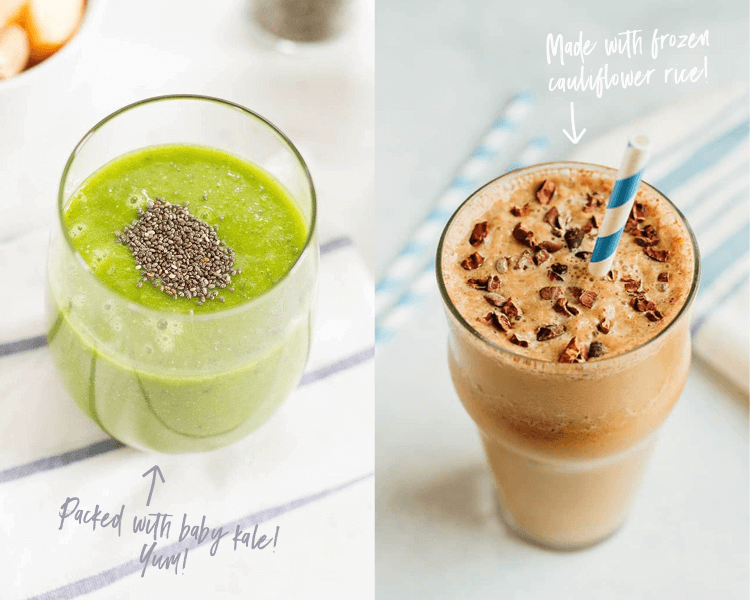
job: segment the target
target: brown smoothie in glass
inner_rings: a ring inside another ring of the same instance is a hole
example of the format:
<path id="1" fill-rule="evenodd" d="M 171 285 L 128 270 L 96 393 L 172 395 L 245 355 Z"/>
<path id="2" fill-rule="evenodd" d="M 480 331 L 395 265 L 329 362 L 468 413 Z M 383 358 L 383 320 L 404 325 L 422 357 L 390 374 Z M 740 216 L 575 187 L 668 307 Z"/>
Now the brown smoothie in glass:
<path id="1" fill-rule="evenodd" d="M 655 430 L 666 417 L 682 391 L 691 359 L 687 310 L 697 288 L 697 253 L 692 234 L 679 213 L 667 199 L 647 184 L 641 184 L 610 273 L 603 279 L 588 274 L 588 262 L 617 172 L 611 169 L 572 162 L 526 168 L 499 178 L 474 194 L 457 212 L 447 226 L 438 253 L 438 274 L 450 324 L 450 370 L 460 399 L 478 427 L 497 486 L 504 519 L 521 535 L 546 545 L 563 548 L 581 547 L 607 537 L 624 521 L 651 449 Z"/>

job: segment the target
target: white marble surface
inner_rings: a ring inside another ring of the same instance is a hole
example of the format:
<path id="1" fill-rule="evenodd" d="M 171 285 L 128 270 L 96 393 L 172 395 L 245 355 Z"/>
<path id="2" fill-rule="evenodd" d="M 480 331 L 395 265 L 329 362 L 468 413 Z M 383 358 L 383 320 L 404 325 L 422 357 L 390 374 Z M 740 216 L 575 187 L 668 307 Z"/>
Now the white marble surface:
<path id="1" fill-rule="evenodd" d="M 748 397 L 695 360 L 684 394 L 665 425 L 630 520 L 617 535 L 597 547 L 578 553 L 552 553 L 517 540 L 498 520 L 490 477 L 475 428 L 453 391 L 447 367 L 447 331 L 440 301 L 435 293 L 391 343 L 378 352 L 376 374 L 376 573 L 378 598 L 588 598 L 748 598 Z M 639 0 L 623 3 L 533 1 L 513 4 L 468 0 L 462 3 L 378 0 L 376 42 L 377 208 L 367 255 L 377 278 L 406 241 L 509 95 L 525 87 L 537 91 L 537 107 L 511 146 L 497 159 L 497 170 L 534 134 L 551 137 L 550 159 L 566 158 L 574 149 L 561 130 L 570 126 L 569 101 L 575 99 L 577 129 L 587 128 L 582 144 L 670 103 L 748 79 L 748 5 L 739 2 L 723 3 L 721 12 L 713 2 L 649 3 Z M 589 95 L 569 97 L 544 92 L 549 72 L 544 55 L 544 39 L 549 32 L 596 37 L 634 28 L 655 29 L 679 33 L 710 29 L 710 81 L 693 86 L 656 86 L 636 91 L 611 90 L 602 101 Z"/>

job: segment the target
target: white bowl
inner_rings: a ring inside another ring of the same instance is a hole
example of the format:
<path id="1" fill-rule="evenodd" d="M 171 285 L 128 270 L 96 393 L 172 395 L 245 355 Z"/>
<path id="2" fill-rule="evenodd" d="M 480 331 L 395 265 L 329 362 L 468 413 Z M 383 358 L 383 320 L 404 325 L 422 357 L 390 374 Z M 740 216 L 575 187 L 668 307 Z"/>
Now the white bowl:
<path id="1" fill-rule="evenodd" d="M 81 57 L 98 25 L 105 0 L 87 0 L 82 20 L 74 36 L 53 55 L 28 70 L 0 82 L 0 202 L 6 217 L 0 225 L 0 237 L 45 221 L 47 214 L 39 221 L 39 211 L 54 201 L 56 182 L 59 177 L 66 154 L 63 141 L 57 133 L 64 129 L 65 111 L 71 109 L 65 102 Z"/>

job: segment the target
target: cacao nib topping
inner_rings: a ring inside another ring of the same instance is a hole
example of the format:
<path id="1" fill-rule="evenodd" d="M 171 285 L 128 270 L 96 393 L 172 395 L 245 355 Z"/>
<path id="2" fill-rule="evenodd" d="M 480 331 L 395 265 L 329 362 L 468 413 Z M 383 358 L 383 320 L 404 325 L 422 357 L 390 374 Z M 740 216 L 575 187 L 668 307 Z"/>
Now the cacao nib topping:
<path id="1" fill-rule="evenodd" d="M 587 234 L 591 232 L 593 228 L 593 227 L 590 223 L 586 223 L 581 229 L 584 234 Z"/>
<path id="2" fill-rule="evenodd" d="M 644 253 L 650 258 L 656 261 L 661 262 L 666 262 L 669 257 L 669 251 L 665 250 L 656 250 L 652 247 L 644 247 Z"/>
<path id="3" fill-rule="evenodd" d="M 635 243 L 643 247 L 654 246 L 659 243 L 659 239 L 653 226 L 652 225 L 648 225 L 641 230 L 635 230 L 633 234 L 639 236 L 635 238 Z"/>
<path id="4" fill-rule="evenodd" d="M 496 292 L 500 291 L 501 285 L 501 279 L 496 275 L 486 278 L 471 278 L 467 280 L 467 284 L 478 290 L 486 290 L 492 292 Z"/>
<path id="5" fill-rule="evenodd" d="M 524 250 L 518 260 L 516 264 L 516 269 L 525 270 L 532 266 L 533 266 L 533 262 L 531 252 L 528 250 Z"/>
<path id="6" fill-rule="evenodd" d="M 558 337 L 564 333 L 565 329 L 563 325 L 557 324 L 552 324 L 548 325 L 545 325 L 538 328 L 536 334 L 536 339 L 539 341 L 546 341 Z"/>
<path id="7" fill-rule="evenodd" d="M 527 348 L 529 344 L 528 341 L 518 337 L 516 334 L 512 334 L 510 338 L 509 337 L 510 342 L 521 347 Z"/>
<path id="8" fill-rule="evenodd" d="M 485 300 L 491 305 L 498 308 L 502 307 L 506 299 L 499 294 L 495 293 L 489 293 L 484 296 Z"/>
<path id="9" fill-rule="evenodd" d="M 647 300 L 644 296 L 640 296 L 634 298 L 631 302 L 632 307 L 638 312 L 652 311 L 656 310 L 656 306 L 654 302 Z"/>
<path id="10" fill-rule="evenodd" d="M 546 213 L 543 219 L 547 223 L 554 228 L 560 228 L 558 220 L 559 212 L 557 206 L 552 206 Z"/>
<path id="11" fill-rule="evenodd" d="M 582 288 L 574 286 L 570 286 L 567 288 L 571 295 L 577 299 L 582 295 L 584 291 Z"/>
<path id="12" fill-rule="evenodd" d="M 484 262 L 484 257 L 476 252 L 465 258 L 461 263 L 461 266 L 466 270 L 473 270 L 481 266 Z"/>
<path id="13" fill-rule="evenodd" d="M 593 305 L 597 298 L 597 294 L 595 292 L 588 290 L 590 291 L 585 291 L 581 294 L 579 298 L 579 302 L 584 306 L 591 309 Z"/>
<path id="14" fill-rule="evenodd" d="M 535 248 L 534 237 L 534 233 L 531 231 L 524 228 L 522 224 L 518 223 L 515 227 L 512 233 L 513 237 L 518 241 L 523 244 L 531 248 Z"/>
<path id="15" fill-rule="evenodd" d="M 568 247 L 571 251 L 579 247 L 583 241 L 584 233 L 580 228 L 573 228 L 566 231 L 564 237 L 566 243 Z"/>
<path id="16" fill-rule="evenodd" d="M 560 263 L 556 263 L 551 266 L 548 272 L 548 278 L 552 281 L 563 281 L 563 276 L 567 271 L 568 266 Z"/>
<path id="17" fill-rule="evenodd" d="M 641 286 L 641 280 L 636 279 L 631 277 L 624 277 L 620 280 L 624 285 L 625 290 L 629 293 L 636 293 L 640 290 Z"/>
<path id="18" fill-rule="evenodd" d="M 670 277 L 668 272 L 661 272 L 658 276 L 658 281 L 661 282 L 669 282 Z"/>
<path id="19" fill-rule="evenodd" d="M 583 208 L 583 212 L 590 212 L 603 205 L 603 199 L 599 197 L 595 192 L 595 194 L 587 193 L 587 199 L 586 203 Z"/>
<path id="20" fill-rule="evenodd" d="M 488 285 L 489 278 L 469 278 L 466 283 L 475 289 L 480 290 L 486 290 Z"/>
<path id="21" fill-rule="evenodd" d="M 633 218 L 632 217 L 628 219 L 624 228 L 624 232 L 627 233 L 631 233 L 635 230 L 637 230 L 637 221 Z"/>
<path id="22" fill-rule="evenodd" d="M 545 241 L 540 244 L 542 248 L 544 248 L 547 252 L 552 253 L 559 251 L 562 247 L 564 243 L 557 241 Z"/>
<path id="23" fill-rule="evenodd" d="M 545 262 L 550 259 L 550 255 L 543 247 L 538 247 L 536 250 L 533 258 L 534 262 L 537 266 Z"/>
<path id="24" fill-rule="evenodd" d="M 490 292 L 499 292 L 502 286 L 502 282 L 498 275 L 493 275 L 488 278 L 487 285 L 487 290 Z"/>
<path id="25" fill-rule="evenodd" d="M 616 281 L 619 274 L 617 270 L 610 270 L 605 277 L 606 277 L 606 279 L 612 282 Z"/>
<path id="26" fill-rule="evenodd" d="M 635 219 L 640 220 L 645 218 L 648 214 L 647 207 L 641 202 L 635 202 L 633 206 L 631 214 Z"/>
<path id="27" fill-rule="evenodd" d="M 541 299 L 548 300 L 554 300 L 560 297 L 563 293 L 563 288 L 555 286 L 545 287 L 540 289 L 539 292 Z"/>
<path id="28" fill-rule="evenodd" d="M 487 235 L 489 227 L 489 223 L 486 221 L 477 223 L 474 227 L 469 240 L 472 246 L 477 246 L 483 242 Z"/>
<path id="29" fill-rule="evenodd" d="M 511 323 L 505 315 L 494 312 L 490 312 L 484 318 L 477 319 L 487 324 L 492 326 L 498 330 L 502 332 L 506 332 L 512 328 Z"/>
<path id="30" fill-rule="evenodd" d="M 577 346 L 577 342 L 576 337 L 572 337 L 562 354 L 560 356 L 558 362 L 563 363 L 571 363 L 582 362 L 585 360 Z"/>
<path id="31" fill-rule="evenodd" d="M 498 273 L 503 274 L 507 272 L 509 267 L 509 263 L 510 261 L 509 257 L 502 257 L 495 262 L 495 268 Z"/>
<path id="32" fill-rule="evenodd" d="M 635 237 L 635 243 L 640 246 L 644 247 L 653 246 L 657 245 L 659 242 L 659 238 L 655 238 Z"/>
<path id="33" fill-rule="evenodd" d="M 573 306 L 569 304 L 568 300 L 563 297 L 559 297 L 555 302 L 552 308 L 557 312 L 566 316 L 575 316 L 579 314 L 579 310 Z"/>
<path id="34" fill-rule="evenodd" d="M 554 194 L 556 188 L 555 183 L 550 180 L 545 180 L 536 192 L 536 196 L 541 205 L 545 205 L 549 204 Z"/>
<path id="35" fill-rule="evenodd" d="M 517 217 L 522 217 L 527 215 L 532 209 L 530 203 L 526 203 L 523 207 L 519 207 L 515 206 L 510 210 L 512 214 Z"/>
<path id="36" fill-rule="evenodd" d="M 611 327 L 611 323 L 609 319 L 605 317 L 604 317 L 598 325 L 598 329 L 601 333 L 606 334 L 610 333 Z"/>
<path id="37" fill-rule="evenodd" d="M 652 322 L 656 322 L 662 319 L 663 317 L 662 313 L 657 310 L 653 310 L 646 313 L 646 317 Z"/>
<path id="38" fill-rule="evenodd" d="M 592 253 L 588 251 L 580 251 L 575 254 L 575 257 L 584 260 L 588 260 L 590 257 Z"/>
<path id="39" fill-rule="evenodd" d="M 601 342 L 595 341 L 590 344 L 588 351 L 588 358 L 597 358 L 603 356 L 606 352 L 606 348 Z"/>
<path id="40" fill-rule="evenodd" d="M 596 215 L 592 215 L 590 219 L 590 224 L 591 222 L 592 227 L 597 229 L 600 228 L 601 224 L 601 217 Z"/>
<path id="41" fill-rule="evenodd" d="M 523 313 L 520 307 L 511 296 L 506 301 L 501 308 L 502 311 L 508 318 L 518 320 L 520 319 Z"/>

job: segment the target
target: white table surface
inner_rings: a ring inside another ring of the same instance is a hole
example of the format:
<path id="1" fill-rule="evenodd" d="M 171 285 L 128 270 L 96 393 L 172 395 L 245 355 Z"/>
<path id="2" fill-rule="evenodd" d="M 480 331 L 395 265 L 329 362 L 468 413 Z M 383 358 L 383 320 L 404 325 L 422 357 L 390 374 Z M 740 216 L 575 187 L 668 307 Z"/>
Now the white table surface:
<path id="1" fill-rule="evenodd" d="M 474 426 L 453 391 L 447 367 L 447 330 L 440 300 L 435 293 L 391 343 L 378 352 L 376 372 L 376 573 L 378 598 L 571 598 L 748 598 L 748 397 L 695 361 L 683 395 L 664 427 L 630 520 L 618 534 L 599 546 L 580 552 L 562 553 L 543 550 L 512 537 L 498 518 L 492 482 Z M 377 210 L 368 257 L 377 278 L 406 241 L 509 95 L 523 88 L 536 89 L 538 106 L 497 165 L 498 170 L 531 135 L 547 135 L 551 138 L 550 159 L 565 158 L 574 148 L 561 131 L 569 126 L 569 100 L 575 99 L 577 129 L 588 128 L 582 143 L 670 103 L 748 78 L 748 6 L 741 2 L 722 3 L 721 12 L 713 2 L 648 3 L 642 0 L 624 3 L 531 1 L 511 5 L 471 0 L 462 3 L 378 0 L 376 12 L 376 114 Z M 568 97 L 548 93 L 544 40 L 549 31 L 594 37 L 634 28 L 654 29 L 679 33 L 710 29 L 711 82 L 693 87 L 654 86 L 645 93 L 611 91 L 604 102 L 587 95 Z"/>

